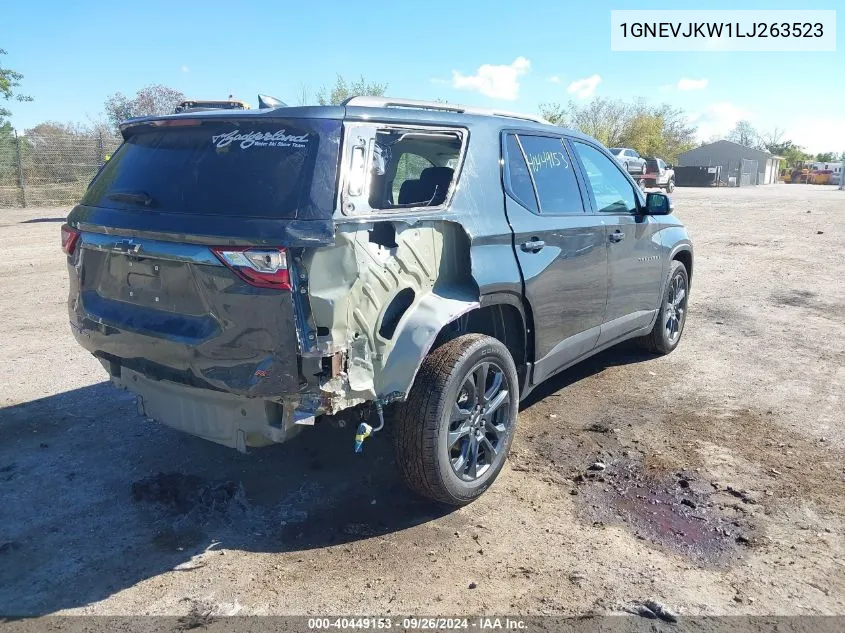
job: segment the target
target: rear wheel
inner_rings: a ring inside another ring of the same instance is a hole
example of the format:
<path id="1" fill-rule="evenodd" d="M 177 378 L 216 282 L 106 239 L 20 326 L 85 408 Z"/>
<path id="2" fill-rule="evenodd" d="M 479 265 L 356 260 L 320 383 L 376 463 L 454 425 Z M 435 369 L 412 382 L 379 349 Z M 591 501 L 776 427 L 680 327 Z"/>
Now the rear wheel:
<path id="1" fill-rule="evenodd" d="M 479 334 L 469 334 L 454 339 L 437 348 L 423 362 L 406 402 L 399 406 L 394 437 L 397 465 L 404 481 L 414 491 L 433 500 L 456 506 L 472 502 L 492 484 L 504 465 L 515 430 L 519 400 L 517 375 L 514 362 L 507 348 L 498 340 Z"/>
<path id="2" fill-rule="evenodd" d="M 623 163 L 623 165 L 626 172 L 630 172 L 629 167 L 629 166 L 628 162 Z"/>
<path id="3" fill-rule="evenodd" d="M 689 280 L 686 268 L 680 261 L 672 260 L 668 280 L 657 319 L 651 332 L 647 335 L 639 339 L 640 344 L 649 351 L 660 354 L 667 354 L 673 351 L 679 343 L 683 330 L 687 313 Z"/>

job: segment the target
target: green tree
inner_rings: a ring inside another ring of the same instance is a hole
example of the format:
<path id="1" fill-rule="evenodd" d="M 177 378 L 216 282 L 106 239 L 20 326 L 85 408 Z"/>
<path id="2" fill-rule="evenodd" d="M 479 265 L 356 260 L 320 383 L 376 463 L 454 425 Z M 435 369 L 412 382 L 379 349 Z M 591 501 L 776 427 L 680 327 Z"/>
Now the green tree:
<path id="1" fill-rule="evenodd" d="M 158 84 L 150 84 L 140 89 L 133 97 L 129 97 L 120 92 L 114 93 L 107 98 L 104 105 L 107 118 L 113 129 L 117 130 L 119 123 L 129 118 L 135 117 L 160 115 L 173 113 L 177 105 L 185 100 L 185 96 L 181 91 Z"/>
<path id="2" fill-rule="evenodd" d="M 835 162 L 839 160 L 839 154 L 836 152 L 826 152 L 822 153 L 818 153 L 815 158 L 816 161 L 829 163 L 830 162 Z"/>
<path id="3" fill-rule="evenodd" d="M 347 99 L 354 96 L 384 96 L 388 86 L 389 85 L 381 83 L 368 81 L 362 76 L 357 80 L 349 82 L 342 76 L 339 73 L 336 78 L 335 85 L 329 89 L 325 86 L 321 87 L 316 94 L 317 101 L 321 105 L 339 105 Z"/>
<path id="4" fill-rule="evenodd" d="M 626 126 L 633 116 L 631 105 L 621 100 L 613 100 L 602 98 L 596 98 L 586 104 L 582 105 L 571 102 L 566 106 L 558 104 L 540 104 L 540 115 L 554 124 L 576 129 L 595 138 L 607 146 L 618 146 L 621 142 Z"/>
<path id="5" fill-rule="evenodd" d="M 774 155 L 784 157 L 785 167 L 789 167 L 807 159 L 811 157 L 805 153 L 802 147 L 797 145 L 790 140 L 780 140 L 782 135 L 771 136 L 770 134 L 769 138 L 776 138 L 779 140 L 764 142 L 764 148 Z"/>
<path id="6" fill-rule="evenodd" d="M 32 97 L 18 93 L 16 90 L 24 76 L 20 73 L 6 68 L 0 62 L 0 94 L 6 102 L 12 100 L 20 102 L 32 101 Z M 11 115 L 11 111 L 4 107 L 0 107 L 0 131 L 10 134 L 12 129 L 8 119 Z M 0 56 L 8 54 L 5 50 L 0 47 Z"/>
<path id="7" fill-rule="evenodd" d="M 595 138 L 609 147 L 630 147 L 647 156 L 658 156 L 671 163 L 676 161 L 679 153 L 693 147 L 696 128 L 689 125 L 686 113 L 667 104 L 651 105 L 641 100 L 632 102 L 596 98 L 585 104 L 571 102 L 565 106 L 558 104 L 541 104 L 540 111 L 542 116 L 554 124 L 573 128 Z"/>

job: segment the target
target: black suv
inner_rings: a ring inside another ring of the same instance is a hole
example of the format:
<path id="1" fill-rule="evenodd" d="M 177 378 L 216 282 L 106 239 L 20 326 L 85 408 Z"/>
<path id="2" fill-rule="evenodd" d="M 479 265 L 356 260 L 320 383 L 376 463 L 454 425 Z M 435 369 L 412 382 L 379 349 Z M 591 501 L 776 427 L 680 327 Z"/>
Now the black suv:
<path id="1" fill-rule="evenodd" d="M 121 126 L 124 141 L 71 212 L 61 234 L 70 274 L 69 322 L 79 343 L 99 358 L 116 385 L 137 393 L 141 412 L 173 427 L 241 450 L 286 439 L 326 416 L 359 416 L 355 448 L 384 425 L 384 411 L 390 404 L 398 467 L 411 489 L 451 505 L 469 503 L 489 486 L 502 468 L 514 434 L 519 401 L 544 379 L 601 350 L 634 336 L 653 352 L 668 353 L 677 346 L 684 327 L 693 259 L 691 243 L 663 193 L 644 194 L 603 145 L 590 138 L 530 116 L 437 103 L 358 97 L 338 106 L 209 111 L 130 120 Z"/>

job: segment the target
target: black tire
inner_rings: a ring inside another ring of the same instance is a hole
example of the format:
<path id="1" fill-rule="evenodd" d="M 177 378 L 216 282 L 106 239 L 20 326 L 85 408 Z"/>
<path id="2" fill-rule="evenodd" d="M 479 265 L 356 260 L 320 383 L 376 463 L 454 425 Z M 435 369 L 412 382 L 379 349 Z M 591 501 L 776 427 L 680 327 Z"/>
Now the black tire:
<path id="1" fill-rule="evenodd" d="M 624 168 L 626 172 L 630 173 L 629 166 L 628 162 L 624 162 L 623 165 Z"/>
<path id="2" fill-rule="evenodd" d="M 684 264 L 676 260 L 672 260 L 668 277 L 665 284 L 657 319 L 651 332 L 637 340 L 643 347 L 653 353 L 665 355 L 672 352 L 680 342 L 688 311 L 689 283 L 688 273 Z M 681 283 L 685 294 L 679 304 L 675 301 L 677 289 L 676 282 Z M 676 327 L 672 329 L 670 319 L 676 319 Z M 673 330 L 677 333 L 674 337 L 669 332 Z"/>
<path id="3" fill-rule="evenodd" d="M 642 163 L 640 170 L 641 175 L 645 175 L 647 170 L 647 166 L 646 163 Z"/>
<path id="4" fill-rule="evenodd" d="M 467 334 L 451 340 L 432 351 L 422 364 L 406 401 L 398 406 L 394 439 L 396 461 L 401 477 L 410 489 L 432 500 L 455 506 L 465 505 L 475 500 L 493 483 L 505 463 L 515 430 L 519 401 L 519 388 L 515 364 L 507 348 L 499 340 L 479 334 Z M 475 406 L 468 398 L 467 385 L 474 388 L 474 379 L 480 376 L 485 365 L 485 384 L 502 384 L 500 391 L 484 390 L 494 395 L 493 402 L 505 388 L 508 396 L 491 415 L 500 423 L 491 427 L 479 420 L 484 414 L 475 412 Z M 450 429 L 454 437 L 474 423 L 482 425 L 449 445 Z M 481 462 L 481 454 L 490 459 L 483 472 L 471 469 L 473 453 L 477 464 Z M 465 477 L 477 474 L 476 478 L 467 481 L 458 472 L 466 461 L 470 472 Z M 473 411 L 468 418 L 460 417 L 462 403 Z M 495 447 L 490 437 L 499 426 L 506 430 L 495 436 Z M 486 441 L 476 439 L 484 434 Z M 458 453 L 453 452 L 460 442 Z"/>
<path id="5" fill-rule="evenodd" d="M 673 192 L 675 188 L 675 184 L 674 179 L 670 179 L 667 184 L 666 189 L 667 193 L 671 193 Z"/>

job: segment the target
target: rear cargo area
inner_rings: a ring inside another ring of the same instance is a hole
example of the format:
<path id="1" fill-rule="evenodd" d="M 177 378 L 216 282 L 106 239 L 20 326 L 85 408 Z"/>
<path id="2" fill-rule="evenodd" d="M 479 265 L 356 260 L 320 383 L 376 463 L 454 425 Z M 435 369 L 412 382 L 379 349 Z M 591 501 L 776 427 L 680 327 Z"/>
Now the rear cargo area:
<path id="1" fill-rule="evenodd" d="M 304 247 L 328 244 L 333 240 L 331 219 L 339 148 L 340 122 L 333 120 L 281 120 L 256 117 L 199 119 L 173 118 L 139 124 L 123 132 L 126 140 L 90 186 L 86 196 L 68 217 L 68 231 L 73 231 L 68 260 L 70 276 L 69 317 L 77 341 L 102 361 L 117 385 L 139 393 L 146 414 L 181 429 L 239 449 L 278 437 L 285 424 L 285 399 L 292 409 L 306 381 L 301 368 L 301 354 L 309 339 L 303 327 L 308 307 L 297 299 L 296 263 Z"/>

